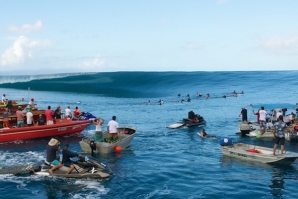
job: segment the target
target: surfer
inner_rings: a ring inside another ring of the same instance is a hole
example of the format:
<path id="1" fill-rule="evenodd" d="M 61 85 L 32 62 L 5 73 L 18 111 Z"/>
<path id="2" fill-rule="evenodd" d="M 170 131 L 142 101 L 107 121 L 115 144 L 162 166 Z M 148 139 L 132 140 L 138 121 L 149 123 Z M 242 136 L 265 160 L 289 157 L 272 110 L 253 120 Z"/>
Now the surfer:
<path id="1" fill-rule="evenodd" d="M 205 129 L 203 128 L 200 133 L 200 136 L 206 138 L 210 137 L 209 136 L 205 131 Z"/>

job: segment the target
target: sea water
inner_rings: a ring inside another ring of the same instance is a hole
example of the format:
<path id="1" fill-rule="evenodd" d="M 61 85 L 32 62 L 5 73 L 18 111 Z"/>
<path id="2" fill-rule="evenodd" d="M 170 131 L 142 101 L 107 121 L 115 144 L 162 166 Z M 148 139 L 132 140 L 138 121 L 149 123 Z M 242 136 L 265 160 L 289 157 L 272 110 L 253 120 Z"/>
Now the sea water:
<path id="1" fill-rule="evenodd" d="M 104 130 L 109 120 L 115 115 L 120 126 L 134 126 L 138 131 L 130 147 L 123 150 L 120 154 L 102 155 L 96 155 L 97 159 L 108 165 L 113 171 L 112 177 L 105 179 L 70 179 L 55 177 L 20 176 L 0 175 L 0 197 L 7 198 L 130 198 L 224 198 L 296 198 L 297 192 L 298 166 L 296 162 L 290 166 L 283 166 L 260 164 L 223 157 L 219 143 L 221 137 L 230 137 L 236 142 L 240 142 L 259 145 L 267 147 L 273 147 L 273 139 L 240 138 L 236 133 L 238 129 L 237 123 L 242 120 L 239 116 L 242 106 L 246 106 L 249 120 L 257 120 L 252 110 L 257 111 L 262 105 L 268 110 L 275 108 L 289 108 L 287 113 L 295 112 L 297 97 L 297 71 L 281 71 L 259 72 L 126 72 L 46 75 L 40 76 L 22 76 L 0 77 L 0 94 L 5 93 L 7 98 L 17 100 L 24 98 L 27 104 L 33 97 L 39 109 L 46 109 L 49 104 L 54 110 L 59 104 L 64 110 L 69 104 L 72 110 L 77 106 L 83 111 L 91 113 L 106 120 L 103 126 Z M 19 140 L 0 144 L 0 167 L 33 162 L 41 163 L 46 156 L 45 148 L 50 138 L 39 138 L 41 139 Z M 189 128 L 169 129 L 165 127 L 186 118 L 190 109 L 204 117 L 207 122 L 205 126 Z M 95 127 L 92 123 L 81 134 L 68 136 L 56 137 L 63 144 L 70 144 L 69 149 L 81 153 L 79 142 L 84 136 L 90 136 L 94 134 Z M 287 141 L 285 145 L 286 150 L 298 152 L 297 143 Z M 204 139 L 197 134 L 203 129 L 216 139 Z M 192 101 L 181 103 L 181 99 L 187 99 L 188 93 Z M 245 94 L 233 97 L 234 90 Z M 165 104 L 159 105 L 158 100 L 163 100 Z M 206 93 L 210 93 L 210 99 L 205 98 Z M 196 93 L 201 93 L 203 97 L 196 97 Z"/>

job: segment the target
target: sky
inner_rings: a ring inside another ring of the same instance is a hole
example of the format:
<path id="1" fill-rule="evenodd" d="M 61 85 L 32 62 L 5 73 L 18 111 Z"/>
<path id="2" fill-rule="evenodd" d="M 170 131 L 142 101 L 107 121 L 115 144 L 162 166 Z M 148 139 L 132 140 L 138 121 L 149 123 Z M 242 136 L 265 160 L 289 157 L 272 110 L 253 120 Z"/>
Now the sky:
<path id="1" fill-rule="evenodd" d="M 81 1 L 65 0 L 61 1 L 19 0 L 6 1 L 0 0 L 0 67 L 2 75 L 54 74 L 59 73 L 133 71 L 238 71 L 297 70 L 298 60 L 298 0 L 293 0 L 174 0 L 91 0 Z"/>

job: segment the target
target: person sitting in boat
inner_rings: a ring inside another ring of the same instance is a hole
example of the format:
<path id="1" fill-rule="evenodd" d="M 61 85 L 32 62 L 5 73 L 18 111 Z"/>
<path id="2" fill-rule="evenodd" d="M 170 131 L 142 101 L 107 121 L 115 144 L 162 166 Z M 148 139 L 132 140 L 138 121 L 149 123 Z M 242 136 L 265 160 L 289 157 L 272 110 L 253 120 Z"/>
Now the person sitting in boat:
<path id="1" fill-rule="evenodd" d="M 6 107 L 3 113 L 2 112 L 3 122 L 3 128 L 10 128 L 9 117 L 8 107 L 7 109 Z"/>
<path id="2" fill-rule="evenodd" d="M 204 127 L 201 131 L 200 136 L 203 137 L 208 138 L 209 137 L 205 131 Z"/>
<path id="3" fill-rule="evenodd" d="M 96 140 L 94 141 L 101 142 L 103 139 L 102 126 L 104 122 L 104 119 L 100 118 L 96 118 L 95 120 L 92 120 L 93 122 L 96 126 L 94 139 Z"/>
<path id="4" fill-rule="evenodd" d="M 2 98 L 2 102 L 5 103 L 9 100 L 6 99 L 6 94 L 3 94 Z"/>
<path id="5" fill-rule="evenodd" d="M 56 152 L 60 152 L 61 148 L 60 147 L 60 142 L 56 139 L 52 138 L 49 142 L 46 148 L 47 157 L 46 158 L 46 163 L 47 163 L 54 166 L 47 172 L 52 173 L 53 173 L 53 171 L 61 167 L 62 167 L 62 165 L 59 161 L 59 157 L 56 154 Z"/>
<path id="6" fill-rule="evenodd" d="M 73 110 L 73 115 L 74 117 L 78 117 L 81 113 L 81 111 L 77 108 L 79 107 L 75 107 L 74 112 Z"/>
<path id="7" fill-rule="evenodd" d="M 44 125 L 46 122 L 45 118 L 43 118 L 42 114 L 39 114 L 39 117 L 36 122 L 36 125 Z"/>
<path id="8" fill-rule="evenodd" d="M 8 100 L 6 107 L 6 109 L 7 107 L 9 112 L 12 116 L 14 114 L 12 102 L 11 100 Z"/>
<path id="9" fill-rule="evenodd" d="M 188 119 L 190 119 L 191 120 L 195 118 L 195 114 L 192 109 L 188 112 Z"/>
<path id="10" fill-rule="evenodd" d="M 62 162 L 63 166 L 69 167 L 68 171 L 65 173 L 68 174 L 74 169 L 73 161 L 69 158 L 78 157 L 82 155 L 76 153 L 69 150 L 68 149 L 69 145 L 67 143 L 64 147 L 64 148 L 62 152 Z"/>

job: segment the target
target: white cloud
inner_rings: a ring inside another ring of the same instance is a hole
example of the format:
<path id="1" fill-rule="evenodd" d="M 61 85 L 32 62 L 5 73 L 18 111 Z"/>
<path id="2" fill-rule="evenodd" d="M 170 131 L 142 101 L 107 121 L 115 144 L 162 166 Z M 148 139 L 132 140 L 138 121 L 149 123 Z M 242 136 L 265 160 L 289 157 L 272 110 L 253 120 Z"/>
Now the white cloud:
<path id="1" fill-rule="evenodd" d="M 15 41 L 11 47 L 4 51 L 4 52 L 1 57 L 0 61 L 0 65 L 6 66 L 13 65 L 17 65 L 25 63 L 28 59 L 32 60 L 36 58 L 42 52 L 52 45 L 52 42 L 48 40 L 38 41 L 39 40 L 31 41 L 26 37 L 24 36 L 19 36 Z"/>
<path id="2" fill-rule="evenodd" d="M 8 27 L 8 31 L 11 32 L 24 33 L 28 33 L 40 30 L 42 29 L 42 23 L 41 21 L 37 21 L 36 23 L 32 25 L 30 24 L 25 24 L 20 27 L 19 27 L 12 25 Z"/>
<path id="3" fill-rule="evenodd" d="M 83 64 L 84 68 L 87 69 L 95 70 L 95 71 L 99 69 L 100 69 L 106 65 L 106 60 L 100 56 L 98 55 L 96 56 L 91 60 L 85 61 Z"/>
<path id="4" fill-rule="evenodd" d="M 288 54 L 297 54 L 298 52 L 298 37 L 282 38 L 284 37 L 274 37 L 269 39 L 260 45 L 261 49 L 271 53 Z"/>

